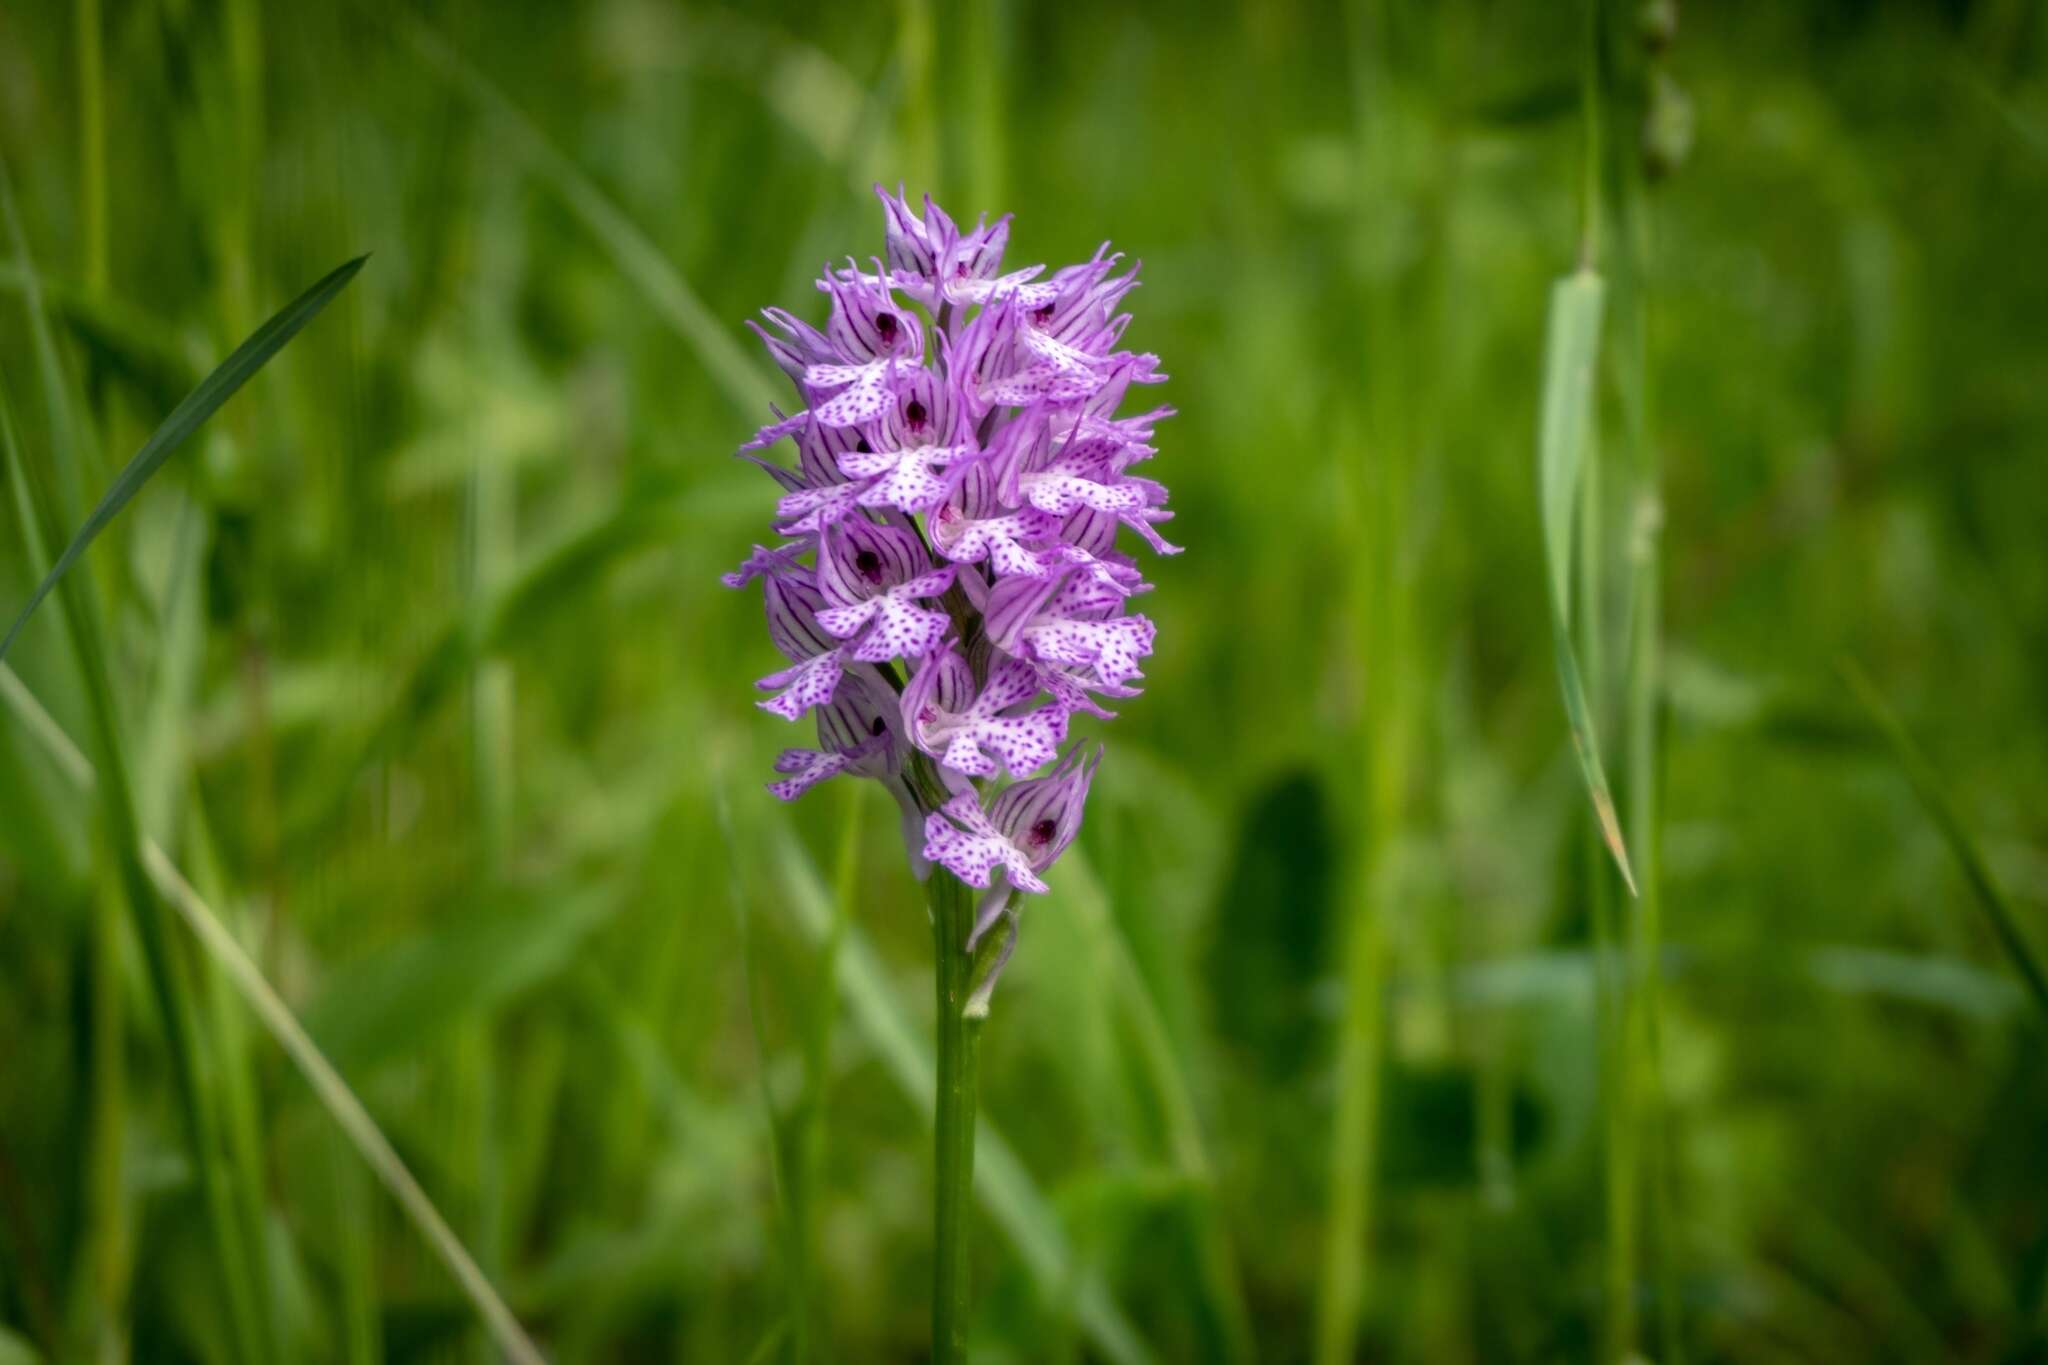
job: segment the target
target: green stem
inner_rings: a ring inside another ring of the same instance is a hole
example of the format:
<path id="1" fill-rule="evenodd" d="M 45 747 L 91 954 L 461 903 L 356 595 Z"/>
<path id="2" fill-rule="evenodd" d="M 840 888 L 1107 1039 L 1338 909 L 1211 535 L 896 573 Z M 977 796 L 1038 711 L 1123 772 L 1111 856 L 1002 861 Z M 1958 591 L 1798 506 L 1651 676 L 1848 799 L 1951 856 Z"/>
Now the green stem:
<path id="1" fill-rule="evenodd" d="M 1601 180 L 1603 149 L 1603 96 L 1602 26 L 1605 15 L 1602 0 L 1584 0 L 1584 44 L 1581 75 L 1583 154 L 1579 256 L 1579 267 L 1590 269 L 1599 264 L 1602 205 Z"/>
<path id="2" fill-rule="evenodd" d="M 90 1138 L 90 1199 L 94 1247 L 94 1296 L 91 1359 L 113 1363 L 127 1359 L 126 1309 L 132 1265 L 132 1241 L 127 1202 L 127 1078 L 122 970 L 121 904 L 117 896 L 104 887 L 95 897 L 91 934 L 91 1023 L 93 1128 Z"/>
<path id="3" fill-rule="evenodd" d="M 88 297 L 98 300 L 104 297 L 108 286 L 104 92 L 100 0 L 75 0 L 77 74 L 79 83 L 81 164 L 80 211 L 84 283 Z"/>
<path id="4" fill-rule="evenodd" d="M 967 1233 L 972 1206 L 979 1020 L 968 1017 L 966 1007 L 972 988 L 973 957 L 964 947 L 974 907 L 970 889 L 946 871 L 934 869 L 928 887 L 934 937 L 937 1020 L 937 1068 L 935 1138 L 935 1213 L 932 1359 L 935 1365 L 957 1365 L 964 1361 L 970 1290 L 970 1248 Z"/>
<path id="5" fill-rule="evenodd" d="M 96 785 L 106 832 L 135 929 L 170 1060 L 174 1094 L 194 1162 L 225 1298 L 230 1358 L 245 1365 L 267 1359 L 256 1334 L 256 1268 L 238 1225 L 197 1037 L 189 1012 L 192 991 L 165 928 L 166 915 L 136 855 L 141 835 L 106 654 L 98 598 L 89 575 L 71 575 L 56 585 L 61 615 L 86 696 L 100 775 Z M 49 498 L 24 462 L 5 403 L 0 401 L 0 454 L 31 566 L 51 564 L 46 549 L 54 523 Z M 53 421 L 65 410 L 52 344 L 41 318 L 39 298 L 30 316 L 53 395 Z M 9 185 L 0 177 L 0 197 L 18 246 L 20 238 Z"/>
<path id="6" fill-rule="evenodd" d="M 1331 1141 L 1330 1206 L 1324 1250 L 1315 1357 L 1319 1365 L 1336 1365 L 1353 1357 L 1359 1317 L 1364 1307 L 1370 1204 L 1376 1160 L 1378 1092 L 1382 1038 L 1383 935 L 1370 874 L 1360 878 L 1359 902 L 1351 913 L 1344 971 L 1345 1012 L 1338 1041 L 1337 1104 Z"/>
<path id="7" fill-rule="evenodd" d="M 1635 171 L 1620 178 L 1626 197 L 1628 267 L 1633 325 L 1630 363 L 1635 391 L 1631 426 L 1641 490 L 1631 531 L 1636 607 L 1628 685 L 1628 786 L 1640 898 L 1631 921 L 1631 982 L 1636 995 L 1629 1037 L 1632 1071 L 1641 1087 L 1639 1120 L 1648 1206 L 1647 1238 L 1655 1291 L 1655 1324 L 1663 1365 L 1682 1363 L 1672 1236 L 1672 1201 L 1661 1056 L 1661 853 L 1660 722 L 1662 470 L 1654 439 L 1650 277 L 1653 243 L 1651 211 L 1638 159 L 1630 161 Z"/>

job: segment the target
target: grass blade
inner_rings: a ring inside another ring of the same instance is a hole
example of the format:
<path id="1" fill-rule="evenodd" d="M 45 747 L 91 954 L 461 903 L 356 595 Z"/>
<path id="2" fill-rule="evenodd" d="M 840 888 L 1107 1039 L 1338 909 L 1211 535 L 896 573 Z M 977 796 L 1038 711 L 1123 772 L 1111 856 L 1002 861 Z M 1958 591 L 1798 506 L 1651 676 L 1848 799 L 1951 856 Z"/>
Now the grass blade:
<path id="1" fill-rule="evenodd" d="M 519 1365 L 544 1365 L 544 1358 L 347 1083 L 332 1066 L 236 940 L 153 840 L 144 840 L 142 859 L 157 887 L 220 966 L 308 1082 L 316 1096 L 432 1247 L 479 1313 L 507 1358 Z"/>
<path id="2" fill-rule="evenodd" d="M 1604 841 L 1632 895 L 1636 886 L 1598 750 L 1596 735 L 1571 640 L 1570 611 L 1575 509 L 1591 409 L 1594 371 L 1599 348 L 1605 286 L 1597 272 L 1583 268 L 1553 285 L 1549 308 L 1539 439 L 1539 479 L 1554 653 L 1575 754 Z"/>
<path id="3" fill-rule="evenodd" d="M 368 258 L 361 255 L 330 272 L 254 332 L 174 409 L 124 468 L 72 538 L 14 620 L 0 644 L 2 660 L 31 615 L 92 542 L 179 446 L 330 302 L 353 278 Z"/>
<path id="4" fill-rule="evenodd" d="M 694 350 L 709 372 L 743 415 L 756 418 L 778 395 L 762 372 L 659 248 L 570 158 L 560 151 L 507 94 L 422 21 L 408 17 L 402 20 L 406 39 L 428 65 L 500 121 L 549 185 L 606 249 L 620 270 Z"/>
<path id="5" fill-rule="evenodd" d="M 478 1311 L 506 1357 L 517 1365 L 546 1365 L 541 1354 L 361 1102 L 236 939 L 154 839 L 142 837 L 137 854 L 153 885 L 184 921 L 304 1077 L 324 1107 L 430 1245 Z M 46 746 L 61 770 L 88 788 L 98 779 L 90 761 L 10 669 L 0 664 L 0 696 L 23 722 L 26 730 Z"/>
<path id="6" fill-rule="evenodd" d="M 1936 823 L 2005 951 L 2024 980 L 2036 1004 L 2048 1017 L 2048 976 L 2020 929 L 2017 914 L 1940 778 L 1907 729 L 1860 667 L 1846 658 L 1838 664 L 1845 679 L 1892 751 L 1923 807 Z"/>
<path id="7" fill-rule="evenodd" d="M 1242 1279 L 1218 1202 L 1216 1179 L 1202 1133 L 1191 1086 L 1178 1058 L 1159 1004 L 1112 907 L 1108 891 L 1085 851 L 1077 844 L 1065 853 L 1062 908 L 1077 919 L 1117 974 L 1116 996 L 1124 1008 L 1135 1042 L 1136 1059 L 1159 1104 L 1169 1157 L 1194 1194 L 1197 1252 L 1202 1269 L 1201 1293 L 1208 1299 L 1221 1337 L 1219 1348 L 1223 1359 L 1240 1363 L 1257 1359 Z"/>
<path id="8" fill-rule="evenodd" d="M 205 1032 L 194 1015 L 194 992 L 165 928 L 166 916 L 139 857 L 141 827 L 98 596 L 89 577 L 65 579 L 52 574 L 60 589 L 61 615 L 87 705 L 100 776 L 93 788 L 122 893 L 131 915 L 170 1062 L 171 1077 L 218 1270 L 230 1359 L 251 1364 L 274 1357 L 266 1338 L 271 1319 L 259 1310 L 268 1270 L 236 1216 L 233 1174 L 226 1162 L 208 1069 Z M 55 451 L 55 474 L 62 480 L 66 512 L 75 516 L 75 488 L 85 449 L 35 277 L 33 263 L 4 166 L 0 166 L 0 210 L 26 281 L 24 301 Z M 47 564 L 45 530 L 58 522 L 44 484 L 34 478 L 15 438 L 11 414 L 0 381 L 0 457 L 31 566 Z"/>

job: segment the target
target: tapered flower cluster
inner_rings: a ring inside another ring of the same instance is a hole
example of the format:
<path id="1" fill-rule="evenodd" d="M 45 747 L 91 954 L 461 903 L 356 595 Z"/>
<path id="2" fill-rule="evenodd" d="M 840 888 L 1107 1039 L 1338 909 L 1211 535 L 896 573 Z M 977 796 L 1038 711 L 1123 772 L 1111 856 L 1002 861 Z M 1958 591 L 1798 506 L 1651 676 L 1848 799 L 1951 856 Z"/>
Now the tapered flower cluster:
<path id="1" fill-rule="evenodd" d="M 895 793 L 915 834 L 911 849 L 989 893 L 977 917 L 976 938 L 1004 913 L 1012 891 L 1045 892 L 1044 872 L 1075 838 L 1100 750 L 1067 744 L 1074 716 L 1113 717 L 1102 700 L 1134 696 L 1155 628 L 1129 601 L 1151 587 L 1116 542 L 1123 527 L 1161 554 L 1177 553 L 1156 528 L 1169 517 L 1164 486 L 1131 471 L 1154 454 L 1153 427 L 1171 408 L 1117 417 L 1129 387 L 1162 381 L 1156 356 L 1117 349 L 1129 316 L 1117 310 L 1138 274 L 1107 251 L 1045 277 L 1043 266 L 1004 272 L 1009 217 L 963 231 L 927 197 L 922 213 L 878 187 L 885 215 L 885 258 L 828 269 L 818 285 L 830 302 L 824 332 L 777 308 L 755 329 L 796 387 L 802 409 L 765 427 L 740 449 L 781 485 L 773 545 L 758 545 L 726 584 L 763 583 L 770 639 L 790 663 L 760 681 L 763 709 L 792 722 L 815 713 L 819 747 L 783 751 L 770 790 L 786 800 L 839 773 L 875 777 Z M 788 440 L 796 446 L 793 466 L 757 454 Z"/>

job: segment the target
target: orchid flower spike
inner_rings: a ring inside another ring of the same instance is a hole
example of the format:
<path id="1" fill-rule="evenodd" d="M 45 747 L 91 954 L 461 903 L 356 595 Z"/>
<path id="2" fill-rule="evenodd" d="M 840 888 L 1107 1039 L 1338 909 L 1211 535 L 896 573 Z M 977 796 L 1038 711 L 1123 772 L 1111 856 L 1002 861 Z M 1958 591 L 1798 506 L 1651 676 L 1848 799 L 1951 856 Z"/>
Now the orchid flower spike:
<path id="1" fill-rule="evenodd" d="M 1018 895 L 1047 892 L 1046 874 L 1079 832 L 1101 747 L 1067 743 L 1073 717 L 1112 718 L 1097 697 L 1130 698 L 1155 638 L 1154 623 L 1129 605 L 1152 585 L 1116 542 L 1122 529 L 1158 554 L 1177 553 L 1156 528 L 1170 518 L 1165 485 L 1130 471 L 1156 454 L 1152 428 L 1173 409 L 1115 415 L 1131 385 L 1162 382 L 1156 356 L 1117 349 L 1130 317 L 1116 309 L 1138 280 L 1109 250 L 1046 276 L 1043 266 L 1003 269 L 1012 223 L 1007 215 L 963 229 L 937 205 L 875 187 L 884 209 L 882 255 L 827 269 L 817 286 L 829 301 L 822 329 L 773 307 L 757 331 L 797 397 L 739 449 L 779 485 L 772 533 L 723 581 L 734 589 L 762 583 L 770 639 L 789 664 L 761 679 L 762 708 L 791 723 L 815 716 L 818 746 L 785 749 L 768 790 L 785 801 L 834 776 L 872 777 L 902 806 L 909 854 L 920 877 L 934 864 L 983 893 L 967 949 L 1005 920 L 1011 931 L 977 997 L 982 1005 L 1013 940 Z M 793 464 L 754 454 L 793 442 Z"/>

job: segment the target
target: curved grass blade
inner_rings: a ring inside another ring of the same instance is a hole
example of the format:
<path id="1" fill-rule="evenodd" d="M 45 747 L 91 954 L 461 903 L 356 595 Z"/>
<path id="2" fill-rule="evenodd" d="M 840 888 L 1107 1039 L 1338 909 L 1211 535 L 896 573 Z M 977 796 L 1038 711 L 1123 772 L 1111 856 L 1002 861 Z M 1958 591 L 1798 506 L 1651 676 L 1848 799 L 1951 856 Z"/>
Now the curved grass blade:
<path id="1" fill-rule="evenodd" d="M 330 302 L 353 278 L 368 258 L 360 256 L 333 270 L 255 331 L 178 405 L 127 464 L 75 534 L 12 623 L 0 645 L 2 660 L 32 614 L 98 535 L 182 443 Z"/>
<path id="2" fill-rule="evenodd" d="M 2048 1016 L 2048 976 L 2020 929 L 2014 909 L 1936 771 L 1866 674 L 1852 660 L 1842 659 L 1838 668 L 1879 732 L 1886 739 L 1924 809 L 1936 823 L 2004 949 L 2025 982 L 2037 1006 Z"/>
<path id="3" fill-rule="evenodd" d="M 401 15 L 404 38 L 430 67 L 474 102 L 497 118 L 545 181 L 599 241 L 621 271 L 692 348 L 740 413 L 753 417 L 777 398 L 777 391 L 688 282 L 646 234 L 570 157 L 563 153 L 505 92 L 422 20 Z"/>
<path id="4" fill-rule="evenodd" d="M 162 1029 L 176 1103 L 193 1160 L 208 1236 L 219 1270 L 228 1359 L 250 1365 L 275 1356 L 267 1343 L 271 1319 L 260 1312 L 267 1272 L 236 1212 L 234 1176 L 226 1161 L 214 1091 L 207 1085 L 206 1031 L 191 1015 L 191 988 L 169 947 L 165 915 L 139 857 L 140 824 L 127 749 L 122 734 L 98 598 L 89 577 L 60 581 L 60 612 L 87 705 L 101 772 L 93 788 Z M 81 425 L 71 403 L 5 166 L 0 163 L 0 212 L 25 281 L 24 303 L 67 509 L 76 509 Z M 0 457 L 31 565 L 48 563 L 43 528 L 57 524 L 49 495 L 33 482 L 23 453 L 17 446 L 4 392 L 0 392 Z"/>
<path id="5" fill-rule="evenodd" d="M 1554 284 L 1549 305 L 1539 437 L 1539 481 L 1554 653 L 1576 758 L 1604 840 L 1632 896 L 1637 890 L 1599 753 L 1593 726 L 1570 637 L 1570 591 L 1575 509 L 1592 399 L 1594 369 L 1599 347 L 1605 285 L 1597 273 L 1584 267 Z"/>
<path id="6" fill-rule="evenodd" d="M 430 1245 L 480 1314 L 507 1359 L 518 1365 L 546 1365 L 544 1358 L 362 1103 L 236 939 L 153 838 L 139 838 L 138 859 L 158 891 L 177 912 L 300 1071 L 324 1107 Z M 11 670 L 0 663 L 0 698 L 21 718 L 26 729 L 46 747 L 61 770 L 88 790 L 98 782 L 92 763 Z"/>

